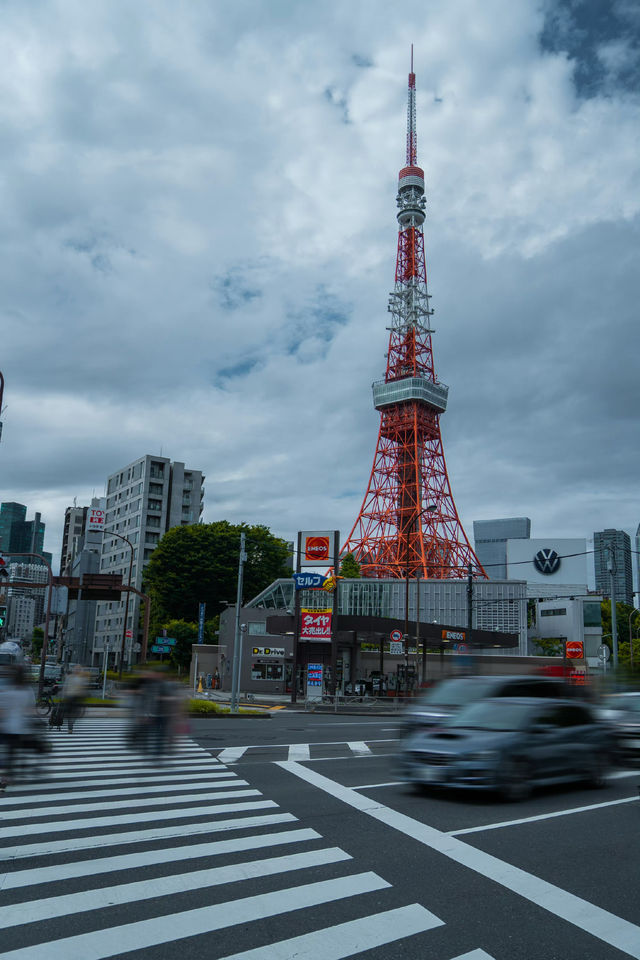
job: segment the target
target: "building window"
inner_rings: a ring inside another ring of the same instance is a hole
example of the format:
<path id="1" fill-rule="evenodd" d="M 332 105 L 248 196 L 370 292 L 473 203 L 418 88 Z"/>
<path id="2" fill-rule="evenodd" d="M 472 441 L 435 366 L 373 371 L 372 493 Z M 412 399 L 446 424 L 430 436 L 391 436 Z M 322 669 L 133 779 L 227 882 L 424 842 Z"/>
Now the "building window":
<path id="1" fill-rule="evenodd" d="M 282 681 L 284 674 L 284 665 L 281 663 L 266 664 L 262 663 L 253 663 L 251 673 L 252 680 L 261 680 Z"/>
<path id="2" fill-rule="evenodd" d="M 162 510 L 162 501 L 149 499 L 148 504 L 148 511 L 161 512 Z"/>
<path id="3" fill-rule="evenodd" d="M 540 617 L 557 616 L 565 616 L 567 612 L 566 608 L 556 608 L 552 609 L 540 610 Z"/>
<path id="4" fill-rule="evenodd" d="M 266 621 L 261 621 L 259 622 L 248 622 L 248 635 L 253 636 L 267 636 L 266 625 Z"/>

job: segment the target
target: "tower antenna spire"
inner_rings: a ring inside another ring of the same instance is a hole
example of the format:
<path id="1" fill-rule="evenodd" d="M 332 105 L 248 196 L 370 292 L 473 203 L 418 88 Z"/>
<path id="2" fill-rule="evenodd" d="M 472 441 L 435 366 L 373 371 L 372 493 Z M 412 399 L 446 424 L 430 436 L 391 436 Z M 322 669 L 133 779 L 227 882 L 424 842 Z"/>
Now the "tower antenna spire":
<path id="1" fill-rule="evenodd" d="M 408 80 L 406 165 L 399 173 L 397 204 L 398 238 L 395 281 L 388 308 L 391 318 L 385 378 L 372 384 L 374 405 L 380 413 L 380 429 L 370 478 L 361 509 L 343 549 L 352 552 L 361 566 L 362 576 L 406 578 L 417 576 L 430 579 L 464 579 L 470 575 L 487 576 L 469 543 L 458 516 L 449 482 L 438 420 L 447 408 L 448 387 L 437 379 L 433 359 L 430 297 L 428 293 L 423 228 L 425 218 L 424 173 L 417 163 L 416 110 L 416 87 L 411 44 L 411 69 Z"/>
<path id="2" fill-rule="evenodd" d="M 408 167 L 417 165 L 417 143 L 416 120 L 416 101 L 415 97 L 416 87 L 415 76 L 413 66 L 413 44 L 411 44 L 411 65 L 408 81 L 407 135 L 406 150 L 406 164 Z"/>

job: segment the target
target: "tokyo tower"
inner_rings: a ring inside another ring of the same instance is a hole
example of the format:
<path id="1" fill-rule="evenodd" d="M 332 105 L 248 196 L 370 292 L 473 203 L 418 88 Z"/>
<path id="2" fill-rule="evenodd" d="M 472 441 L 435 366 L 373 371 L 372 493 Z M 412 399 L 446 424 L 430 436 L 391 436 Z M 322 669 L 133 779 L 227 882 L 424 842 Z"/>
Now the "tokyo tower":
<path id="1" fill-rule="evenodd" d="M 391 318 L 385 378 L 373 384 L 373 404 L 380 413 L 380 427 L 370 479 L 360 512 L 342 550 L 354 553 L 364 577 L 420 577 L 432 579 L 463 578 L 471 571 L 474 577 L 486 577 L 461 524 L 452 495 L 443 450 L 439 421 L 447 406 L 448 388 L 436 378 L 433 358 L 430 298 L 427 288 L 423 227 L 425 217 L 424 172 L 417 164 L 416 107 L 412 47 L 408 91 L 406 165 L 400 170 L 397 200 L 399 226 L 395 280 L 388 307 Z"/>

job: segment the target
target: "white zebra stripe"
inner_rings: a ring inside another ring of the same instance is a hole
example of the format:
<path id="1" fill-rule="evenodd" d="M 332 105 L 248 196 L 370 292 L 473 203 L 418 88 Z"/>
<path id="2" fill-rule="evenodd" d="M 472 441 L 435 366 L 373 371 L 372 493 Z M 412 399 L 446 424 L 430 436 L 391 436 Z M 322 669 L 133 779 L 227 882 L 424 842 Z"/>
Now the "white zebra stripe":
<path id="1" fill-rule="evenodd" d="M 117 801 L 106 798 L 95 803 L 78 803 L 63 805 L 41 807 L 22 807 L 16 810 L 4 811 L 2 815 L 2 823 L 14 820 L 26 820 L 40 817 L 51 816 L 54 812 L 56 817 L 74 813 L 83 814 L 93 811 L 127 809 L 153 806 L 159 807 L 185 803 L 253 796 L 262 796 L 261 792 L 255 789 L 234 789 L 232 790 L 223 790 L 217 793 L 185 793 L 168 796 L 147 796 L 140 798 Z M 224 786 L 249 786 L 245 780 L 227 782 Z M 49 830 L 49 824 L 42 824 L 42 829 Z M 3 829 L 3 835 L 7 836 L 11 834 Z M 163 815 L 160 810 L 156 815 Z M 64 822 L 69 826 L 69 820 Z M 165 788 L 154 788 L 162 790 Z"/>
<path id="2" fill-rule="evenodd" d="M 222 960 L 293 960 L 339 960 L 441 926 L 444 922 L 418 903 L 379 913 L 318 930 L 311 933 L 224 957 Z M 481 960 L 481 951 L 476 958 L 467 955 L 468 960 Z M 488 955 L 484 954 L 485 960 L 493 960 Z"/>
<path id="3" fill-rule="evenodd" d="M 99 817 L 76 820 L 53 821 L 40 826 L 40 830 L 47 833 L 77 831 L 129 824 L 134 824 L 157 819 L 159 813 L 152 811 L 142 813 L 109 817 Z M 278 806 L 274 801 L 254 801 L 248 802 L 215 804 L 203 807 L 193 807 L 183 810 L 172 810 L 164 818 L 168 820 L 185 819 L 192 817 L 206 816 L 211 818 L 221 813 L 272 808 Z M 2 839 L 23 836 L 25 831 L 24 825 L 2 830 Z M 244 791 L 237 791 L 241 796 L 248 794 Z M 251 794 L 259 794 L 259 791 L 250 791 Z M 6 848 L 0 848 L 1 855 Z"/>
<path id="4" fill-rule="evenodd" d="M 140 853 L 63 863 L 52 866 L 14 871 L 0 876 L 0 889 L 7 890 L 48 883 L 80 877 L 86 877 L 158 864 L 223 855 L 293 843 L 299 843 L 322 838 L 314 829 L 301 828 L 292 830 L 176 847 L 165 847 L 159 850 L 149 850 Z"/>
<path id="5" fill-rule="evenodd" d="M 390 884 L 374 873 L 370 872 L 278 890 L 250 897 L 158 917 L 30 946 L 5 952 L 2 960 L 104 960 L 142 949 L 214 931 L 238 924 L 242 924 L 379 890 L 389 888 Z"/>
<path id="6" fill-rule="evenodd" d="M 288 813 L 272 814 L 233 818 L 214 822 L 210 821 L 186 825 L 182 824 L 169 827 L 155 827 L 143 830 L 60 840 L 51 840 L 0 849 L 0 858 L 7 860 L 16 860 L 34 856 L 53 855 L 74 851 L 161 840 L 168 838 L 184 838 L 186 831 L 191 837 L 195 835 L 246 829 L 271 825 L 296 822 L 298 818 Z"/>

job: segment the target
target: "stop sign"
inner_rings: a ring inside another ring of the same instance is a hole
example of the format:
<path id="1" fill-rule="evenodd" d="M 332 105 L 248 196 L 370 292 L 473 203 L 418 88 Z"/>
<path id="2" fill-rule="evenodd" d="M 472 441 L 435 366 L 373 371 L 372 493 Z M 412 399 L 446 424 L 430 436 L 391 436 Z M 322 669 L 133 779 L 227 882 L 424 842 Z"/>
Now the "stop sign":
<path id="1" fill-rule="evenodd" d="M 584 645 L 582 641 L 566 641 L 565 654 L 567 659 L 582 659 L 584 656 Z"/>

